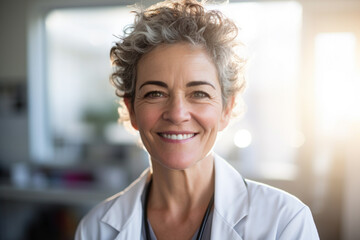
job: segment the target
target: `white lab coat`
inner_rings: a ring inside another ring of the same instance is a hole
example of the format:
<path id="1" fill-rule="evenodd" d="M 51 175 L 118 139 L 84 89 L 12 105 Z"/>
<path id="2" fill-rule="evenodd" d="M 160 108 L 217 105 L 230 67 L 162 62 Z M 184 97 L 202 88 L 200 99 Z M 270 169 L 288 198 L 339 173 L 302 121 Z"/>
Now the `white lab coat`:
<path id="1" fill-rule="evenodd" d="M 319 239 L 317 231 L 309 208 L 296 198 L 285 192 L 266 185 L 248 180 L 244 181 L 241 175 L 220 157 L 215 155 L 215 189 L 214 208 L 211 233 L 211 239 L 220 240 L 230 239 L 239 240 L 243 239 L 250 240 L 266 239 L 299 240 L 308 240 Z M 141 197 L 148 178 L 149 170 L 148 168 L 139 178 L 126 189 L 98 205 L 83 218 L 78 227 L 75 239 L 80 240 L 126 240 L 141 239 L 141 231 L 143 216 Z"/>

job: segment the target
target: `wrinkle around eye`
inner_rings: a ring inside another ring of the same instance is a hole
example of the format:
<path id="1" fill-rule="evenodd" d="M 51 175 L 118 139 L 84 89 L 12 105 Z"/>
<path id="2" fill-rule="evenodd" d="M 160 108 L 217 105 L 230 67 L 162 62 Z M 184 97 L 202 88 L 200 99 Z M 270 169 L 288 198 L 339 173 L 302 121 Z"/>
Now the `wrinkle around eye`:
<path id="1" fill-rule="evenodd" d="M 201 91 L 196 91 L 192 93 L 192 97 L 193 97 L 197 99 L 202 99 L 207 98 L 211 99 L 210 93 L 209 95 L 207 92 Z"/>
<path id="2" fill-rule="evenodd" d="M 144 93 L 144 98 L 147 99 L 156 99 L 166 97 L 166 94 L 160 91 L 151 91 L 147 92 L 145 95 Z"/>
<path id="3" fill-rule="evenodd" d="M 191 101 L 198 102 L 210 102 L 217 101 L 218 97 L 216 93 L 211 92 L 207 91 L 197 90 L 199 91 L 194 91 L 189 94 L 188 97 Z"/>
<path id="4" fill-rule="evenodd" d="M 166 94 L 164 93 L 161 94 L 163 95 L 158 97 L 154 96 L 154 97 L 149 96 L 145 96 L 150 93 L 151 95 L 151 90 L 150 92 L 140 95 L 140 94 L 136 96 L 136 101 L 135 101 L 137 106 L 140 106 L 144 104 L 156 104 L 166 102 L 166 101 L 168 98 Z"/>

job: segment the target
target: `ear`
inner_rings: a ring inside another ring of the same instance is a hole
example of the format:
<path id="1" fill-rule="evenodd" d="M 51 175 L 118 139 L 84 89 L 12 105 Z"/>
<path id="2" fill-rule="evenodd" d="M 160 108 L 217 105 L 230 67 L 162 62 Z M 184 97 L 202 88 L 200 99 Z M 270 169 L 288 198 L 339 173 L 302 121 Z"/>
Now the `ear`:
<path id="1" fill-rule="evenodd" d="M 225 129 L 228 125 L 230 121 L 232 113 L 233 107 L 234 109 L 235 97 L 230 97 L 232 98 L 228 99 L 228 102 L 224 109 L 222 111 L 219 128 L 219 131 L 221 131 Z"/>
<path id="2" fill-rule="evenodd" d="M 135 114 L 133 108 L 131 101 L 131 99 L 130 98 L 124 97 L 124 102 L 126 107 L 128 111 L 131 124 L 132 125 L 134 129 L 138 130 L 138 126 L 137 126 Z"/>

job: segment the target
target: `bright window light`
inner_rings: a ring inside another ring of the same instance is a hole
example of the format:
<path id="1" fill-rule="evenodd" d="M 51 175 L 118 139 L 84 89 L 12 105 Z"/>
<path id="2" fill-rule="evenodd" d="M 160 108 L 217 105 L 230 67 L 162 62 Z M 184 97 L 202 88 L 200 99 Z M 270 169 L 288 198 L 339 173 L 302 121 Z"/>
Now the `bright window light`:
<path id="1" fill-rule="evenodd" d="M 244 98 L 247 108 L 244 118 L 224 131 L 219 138 L 214 150 L 228 159 L 241 161 L 240 167 L 242 171 L 246 169 L 246 176 L 250 177 L 288 179 L 296 177 L 295 161 L 298 148 L 302 146 L 306 140 L 301 128 L 297 96 L 298 86 L 299 49 L 301 36 L 302 9 L 301 5 L 293 1 L 283 1 L 279 2 L 254 2 L 227 4 L 212 7 L 219 8 L 228 16 L 235 20 L 240 28 L 240 39 L 247 45 L 249 62 L 248 67 L 248 88 L 245 93 Z M 240 129 L 248 129 L 247 133 Z"/>
<path id="2" fill-rule="evenodd" d="M 315 69 L 316 99 L 317 129 L 319 129 L 319 134 L 325 136 L 333 136 L 340 134 L 347 130 L 346 127 L 352 120 L 359 119 L 360 113 L 360 109 L 359 105 L 360 101 L 360 80 L 356 73 L 355 59 L 356 47 L 356 39 L 354 34 L 350 33 L 322 33 L 317 35 L 315 43 Z"/>
<path id="3" fill-rule="evenodd" d="M 117 36 L 122 35 L 124 27 L 132 23 L 134 14 L 130 13 L 132 9 L 128 7 L 113 7 L 107 8 L 61 9 L 50 12 L 46 19 L 48 91 L 48 105 L 50 132 L 52 138 L 55 154 L 54 158 L 63 161 L 82 158 L 80 148 L 85 144 L 91 144 L 95 142 L 122 143 L 135 143 L 134 137 L 124 130 L 120 124 L 116 124 L 118 116 L 117 111 L 118 105 L 114 90 L 109 81 L 109 77 L 112 71 L 109 56 L 110 49 L 117 40 Z M 122 136 L 113 136 L 120 132 Z"/>

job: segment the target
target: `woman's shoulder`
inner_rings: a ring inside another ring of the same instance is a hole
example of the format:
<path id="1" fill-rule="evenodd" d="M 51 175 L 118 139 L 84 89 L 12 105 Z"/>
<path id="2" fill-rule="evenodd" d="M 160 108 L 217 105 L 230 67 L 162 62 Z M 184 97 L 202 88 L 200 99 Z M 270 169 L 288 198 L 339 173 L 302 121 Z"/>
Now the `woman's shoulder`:
<path id="1" fill-rule="evenodd" d="M 306 206 L 302 201 L 293 195 L 285 191 L 275 187 L 266 184 L 251 180 L 247 179 L 245 180 L 249 197 L 249 201 L 253 204 L 262 206 L 263 202 L 265 207 L 271 206 L 275 208 L 287 208 L 292 209 L 295 211 L 299 210 L 305 206 Z"/>
<path id="2" fill-rule="evenodd" d="M 282 190 L 263 183 L 247 179 L 246 179 L 225 160 L 220 157 L 216 155 L 216 163 L 215 161 L 216 170 L 215 181 L 218 182 L 218 185 L 227 185 L 226 191 L 220 192 L 224 195 L 231 195 L 238 200 L 238 193 L 245 197 L 243 200 L 247 199 L 249 206 L 256 206 L 256 209 L 267 208 L 270 206 L 274 209 L 285 208 L 291 209 L 295 211 L 300 209 L 305 206 L 298 198 Z"/>
<path id="3" fill-rule="evenodd" d="M 314 224 L 311 212 L 308 206 L 306 205 L 299 199 L 293 195 L 280 189 L 258 182 L 249 180 L 245 180 L 247 185 L 249 202 L 248 222 L 247 227 L 250 228 L 259 224 L 261 224 L 263 228 L 268 230 L 262 234 L 266 235 L 287 236 L 291 230 L 293 232 L 288 236 L 299 236 L 306 232 L 312 237 L 308 239 L 318 239 L 315 224 Z M 253 228 L 251 232 L 255 232 Z"/>
<path id="4" fill-rule="evenodd" d="M 101 235 L 101 239 L 110 239 L 119 232 L 139 209 L 138 205 L 142 204 L 140 199 L 147 176 L 147 171 L 143 171 L 145 172 L 135 181 L 124 190 L 110 197 L 97 205 L 88 212 L 83 218 L 78 226 L 75 240 L 86 239 L 98 239 L 100 233 Z"/>
<path id="5" fill-rule="evenodd" d="M 87 226 L 92 226 L 96 223 L 100 222 L 101 220 L 104 216 L 114 204 L 126 191 L 122 191 L 104 200 L 96 205 L 92 208 L 90 210 L 83 218 L 81 222 Z"/>
<path id="6" fill-rule="evenodd" d="M 249 203 L 249 209 L 247 222 L 244 226 L 247 230 L 248 234 L 257 234 L 257 236 L 275 236 L 280 239 L 318 239 L 318 236 L 311 212 L 308 206 L 303 203 L 300 199 L 289 193 L 282 190 L 265 184 L 250 180 L 245 180 L 247 187 Z M 261 225 L 261 229 L 256 228 Z"/>
<path id="7" fill-rule="evenodd" d="M 76 240 L 95 239 L 101 234 L 106 233 L 104 234 L 112 236 L 108 238 L 102 235 L 102 239 L 110 239 L 114 236 L 116 236 L 116 231 L 108 225 L 104 223 L 103 219 L 112 207 L 116 201 L 120 198 L 123 192 L 121 192 L 108 199 L 105 200 L 98 204 L 89 211 L 81 220 L 77 228 L 75 238 Z"/>
<path id="8" fill-rule="evenodd" d="M 138 199 L 142 193 L 144 182 L 146 176 L 142 176 L 145 174 L 143 174 L 125 189 L 122 191 L 117 193 L 98 204 L 89 211 L 83 220 L 101 220 L 111 208 L 116 207 L 114 208 L 120 207 L 129 209 L 129 205 L 135 203 Z"/>

